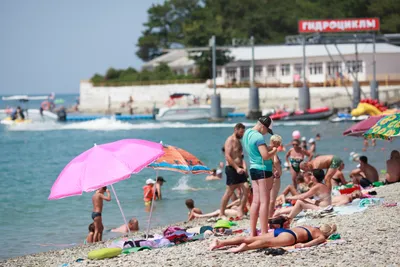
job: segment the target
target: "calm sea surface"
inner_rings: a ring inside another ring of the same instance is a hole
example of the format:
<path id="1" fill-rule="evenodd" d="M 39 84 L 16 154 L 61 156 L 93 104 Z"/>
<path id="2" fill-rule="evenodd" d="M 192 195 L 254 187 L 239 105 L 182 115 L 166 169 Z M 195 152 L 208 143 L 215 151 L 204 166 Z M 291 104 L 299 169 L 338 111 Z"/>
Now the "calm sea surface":
<path id="1" fill-rule="evenodd" d="M 187 123 L 158 123 L 153 121 L 134 123 L 121 122 L 108 119 L 101 119 L 96 121 L 62 124 L 53 122 L 35 123 L 14 127 L 6 127 L 0 124 L 0 233 L 2 244 L 0 251 L 0 259 L 59 248 L 64 248 L 82 242 L 86 235 L 88 226 L 91 222 L 91 193 L 52 201 L 47 200 L 52 185 L 65 165 L 77 155 L 92 147 L 94 143 L 100 144 L 127 138 L 134 138 L 160 141 L 186 149 L 201 159 L 211 168 L 215 168 L 222 159 L 221 149 L 226 137 L 231 134 L 235 123 L 241 121 L 236 119 L 219 124 L 213 124 L 205 122 Z M 207 213 L 217 209 L 225 187 L 225 180 L 206 182 L 204 175 L 193 175 L 185 176 L 178 173 L 163 171 L 159 173 L 167 180 L 163 187 L 163 201 L 157 203 L 152 222 L 152 227 L 185 220 L 187 213 L 183 200 L 193 197 L 197 206 Z M 349 159 L 349 152 L 354 151 L 362 154 L 362 140 L 350 137 L 342 137 L 341 133 L 352 124 L 334 124 L 326 122 L 275 123 L 274 131 L 282 136 L 285 143 L 289 142 L 293 131 L 298 129 L 306 138 L 314 137 L 316 133 L 321 133 L 323 139 L 318 143 L 317 152 L 323 154 L 334 154 L 340 156 L 346 164 L 346 173 L 356 166 Z M 146 179 L 156 175 L 155 170 L 145 169 L 140 173 L 114 186 L 127 217 L 134 216 L 138 218 L 142 229 L 146 227 L 148 213 L 144 210 L 142 188 Z M 378 140 L 376 148 L 370 148 L 365 153 L 378 170 L 384 169 L 385 163 L 391 149 L 400 148 L 400 141 L 389 143 Z M 103 219 L 106 229 L 121 225 L 123 221 L 114 196 L 113 200 L 104 204 Z M 289 184 L 290 176 L 286 171 L 282 177 L 283 187 Z M 73 104 L 75 97 L 69 96 L 69 102 Z M 252 121 L 245 121 L 247 126 L 254 125 Z M 105 239 L 112 237 L 105 233 Z M 279 157 L 285 158 L 282 152 Z"/>

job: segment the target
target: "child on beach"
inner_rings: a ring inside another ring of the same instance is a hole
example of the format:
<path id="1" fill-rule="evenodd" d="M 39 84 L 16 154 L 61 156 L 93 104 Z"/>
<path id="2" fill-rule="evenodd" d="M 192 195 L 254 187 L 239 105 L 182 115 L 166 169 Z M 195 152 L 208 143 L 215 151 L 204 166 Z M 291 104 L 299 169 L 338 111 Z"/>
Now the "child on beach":
<path id="1" fill-rule="evenodd" d="M 95 230 L 94 223 L 91 223 L 88 228 L 89 232 L 84 243 L 85 244 L 93 243 L 94 241 L 94 234 Z"/>
<path id="2" fill-rule="evenodd" d="M 195 208 L 193 199 L 187 199 L 185 202 L 186 206 L 189 210 L 188 217 L 188 221 L 190 221 L 196 218 L 195 214 L 199 214 L 198 215 L 202 214 L 202 212 L 199 208 Z"/>
<path id="3" fill-rule="evenodd" d="M 154 194 L 154 185 L 156 182 L 152 179 L 148 179 L 146 180 L 146 184 L 143 188 L 143 194 L 144 194 L 143 198 L 145 206 L 151 206 L 152 200 L 153 202 Z"/>

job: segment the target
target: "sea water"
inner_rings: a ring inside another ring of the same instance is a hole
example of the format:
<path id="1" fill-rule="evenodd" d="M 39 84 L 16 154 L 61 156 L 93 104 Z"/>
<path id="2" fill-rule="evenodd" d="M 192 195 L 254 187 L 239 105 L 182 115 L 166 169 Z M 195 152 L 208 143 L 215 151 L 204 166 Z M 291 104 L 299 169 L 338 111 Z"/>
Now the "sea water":
<path id="1" fill-rule="evenodd" d="M 191 122 L 158 123 L 153 121 L 132 123 L 117 121 L 110 119 L 101 119 L 92 121 L 62 124 L 54 122 L 41 122 L 10 127 L 0 126 L 0 235 L 1 239 L 0 258 L 5 258 L 72 246 L 83 242 L 86 236 L 88 225 L 92 222 L 91 215 L 92 210 L 91 193 L 51 201 L 47 200 L 52 185 L 66 164 L 76 156 L 96 144 L 100 144 L 127 138 L 144 139 L 178 146 L 191 152 L 211 168 L 216 168 L 219 162 L 224 160 L 221 150 L 225 140 L 233 131 L 234 125 L 241 119 L 229 120 L 223 123 Z M 162 186 L 163 200 L 156 202 L 151 227 L 158 226 L 186 220 L 188 211 L 184 203 L 187 198 L 194 199 L 196 206 L 208 213 L 219 208 L 220 201 L 225 189 L 225 178 L 220 181 L 205 181 L 205 175 L 187 175 L 162 170 L 158 174 L 164 177 L 167 182 Z M 398 139 L 391 143 L 378 140 L 376 148 L 369 148 L 367 152 L 362 152 L 362 138 L 342 137 L 342 132 L 352 125 L 348 123 L 310 122 L 289 122 L 287 123 L 275 123 L 274 132 L 281 135 L 285 143 L 290 142 L 292 131 L 298 130 L 308 138 L 315 137 L 316 133 L 320 133 L 323 139 L 317 143 L 317 154 L 333 154 L 341 157 L 346 164 L 345 175 L 357 165 L 349 160 L 349 153 L 353 151 L 367 155 L 373 165 L 377 167 L 378 171 L 385 168 L 385 162 L 389 155 L 391 149 L 400 148 Z M 117 194 L 127 218 L 137 217 L 142 231 L 147 225 L 148 212 L 144 209 L 142 188 L 148 178 L 155 178 L 156 171 L 145 168 L 142 172 L 114 185 Z M 106 229 L 114 228 L 124 223 L 113 193 L 112 202 L 104 202 L 103 221 Z M 282 190 L 291 180 L 289 172 L 284 172 L 282 179 Z M 247 128 L 255 124 L 250 121 L 244 121 Z M 284 162 L 286 151 L 278 154 Z M 105 233 L 104 238 L 111 238 L 109 234 Z"/>

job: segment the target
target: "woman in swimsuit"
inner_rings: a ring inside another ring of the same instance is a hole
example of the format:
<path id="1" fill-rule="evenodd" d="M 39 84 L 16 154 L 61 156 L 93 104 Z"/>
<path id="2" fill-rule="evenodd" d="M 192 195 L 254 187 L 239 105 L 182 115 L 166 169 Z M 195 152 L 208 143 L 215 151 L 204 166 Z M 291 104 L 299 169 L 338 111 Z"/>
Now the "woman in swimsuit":
<path id="1" fill-rule="evenodd" d="M 331 205 L 331 194 L 330 190 L 326 185 L 321 183 L 325 177 L 324 171 L 320 169 L 314 169 L 312 179 L 313 185 L 309 191 L 305 193 L 298 195 L 292 196 L 285 198 L 288 200 L 296 200 L 296 204 L 292 207 L 283 208 L 275 212 L 274 216 L 277 216 L 285 214 L 289 214 L 287 219 L 292 219 L 303 210 L 310 209 L 315 210 L 319 210 L 322 206 L 322 208 Z"/>
<path id="2" fill-rule="evenodd" d="M 343 185 L 348 183 L 345 179 L 343 172 L 342 172 L 345 166 L 346 165 L 342 164 L 341 165 L 338 169 L 334 175 L 332 179 L 332 186 L 338 186 Z"/>
<path id="3" fill-rule="evenodd" d="M 318 228 L 310 226 L 300 226 L 289 229 L 280 228 L 274 229 L 274 231 L 260 236 L 252 237 L 237 237 L 226 240 L 214 240 L 210 246 L 210 250 L 221 248 L 227 246 L 238 245 L 240 246 L 230 249 L 229 252 L 235 253 L 250 250 L 263 248 L 276 247 L 295 246 L 295 248 L 302 248 L 314 246 L 325 242 L 329 236 L 333 234 L 336 230 L 336 224 L 329 225 L 325 224 Z"/>
<path id="4" fill-rule="evenodd" d="M 312 158 L 312 153 L 311 153 L 304 149 L 300 147 L 300 142 L 298 139 L 294 139 L 292 142 L 293 149 L 292 147 L 287 153 L 286 156 L 286 162 L 291 166 L 290 170 L 292 178 L 292 181 L 294 188 L 297 188 L 297 184 L 296 179 L 300 171 L 300 163 L 304 160 L 305 156 L 307 156 L 309 162 Z"/>

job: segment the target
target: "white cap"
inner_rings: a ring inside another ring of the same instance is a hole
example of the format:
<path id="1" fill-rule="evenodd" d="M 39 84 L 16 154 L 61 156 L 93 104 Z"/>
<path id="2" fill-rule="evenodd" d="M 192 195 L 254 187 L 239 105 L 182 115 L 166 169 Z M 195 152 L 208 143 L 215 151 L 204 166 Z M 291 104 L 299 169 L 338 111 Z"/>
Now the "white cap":
<path id="1" fill-rule="evenodd" d="M 146 183 L 147 185 L 151 184 L 155 184 L 156 183 L 155 180 L 154 180 L 150 178 L 146 180 Z"/>
<path id="2" fill-rule="evenodd" d="M 316 141 L 312 138 L 310 138 L 308 142 L 309 143 L 314 143 Z"/>
<path id="3" fill-rule="evenodd" d="M 358 163 L 357 168 L 360 168 L 360 164 L 359 165 Z"/>
<path id="4" fill-rule="evenodd" d="M 350 156 L 352 156 L 356 153 L 354 151 L 352 152 L 350 152 Z"/>
<path id="5" fill-rule="evenodd" d="M 286 161 L 284 164 L 285 167 L 289 167 L 289 165 Z"/>
<path id="6" fill-rule="evenodd" d="M 217 174 L 222 174 L 222 170 L 221 169 L 217 169 L 216 174 L 219 175 Z"/>
<path id="7" fill-rule="evenodd" d="M 301 141 L 306 141 L 306 137 L 303 137 L 302 136 Z"/>

